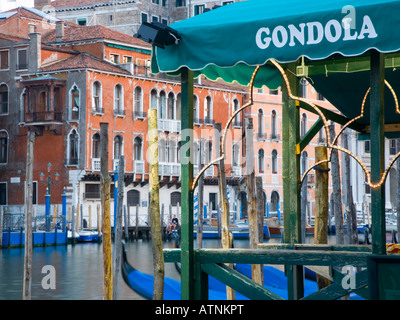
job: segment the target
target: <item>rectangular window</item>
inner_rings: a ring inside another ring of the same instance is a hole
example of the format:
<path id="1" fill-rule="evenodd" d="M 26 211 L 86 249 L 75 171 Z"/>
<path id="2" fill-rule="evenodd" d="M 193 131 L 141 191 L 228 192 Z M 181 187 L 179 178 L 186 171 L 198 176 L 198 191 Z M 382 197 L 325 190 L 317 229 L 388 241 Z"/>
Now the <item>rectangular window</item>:
<path id="1" fill-rule="evenodd" d="M 132 63 L 133 59 L 132 60 L 132 56 L 123 56 L 123 63 Z"/>
<path id="2" fill-rule="evenodd" d="M 152 0 L 152 3 L 155 4 L 159 4 L 159 0 Z"/>
<path id="3" fill-rule="evenodd" d="M 204 12 L 205 7 L 204 3 L 203 5 L 195 5 L 194 8 L 194 15 L 198 15 Z"/>
<path id="4" fill-rule="evenodd" d="M 370 153 L 370 140 L 366 140 L 365 142 L 364 140 L 364 152 L 366 153 Z"/>
<path id="5" fill-rule="evenodd" d="M 167 6 L 167 0 L 162 0 L 162 6 L 165 7 Z"/>
<path id="6" fill-rule="evenodd" d="M 81 19 L 77 19 L 77 24 L 83 26 L 85 26 L 87 22 L 86 18 L 79 18 Z"/>
<path id="7" fill-rule="evenodd" d="M 17 55 L 17 70 L 23 70 L 27 69 L 28 66 L 27 61 L 27 50 L 25 49 L 20 49 L 22 50 L 18 50 Z"/>
<path id="8" fill-rule="evenodd" d="M 156 16 L 152 16 L 152 22 L 159 22 L 159 18 Z"/>
<path id="9" fill-rule="evenodd" d="M 85 199 L 99 199 L 101 198 L 100 191 L 100 184 L 85 184 Z"/>
<path id="10" fill-rule="evenodd" d="M 390 155 L 395 155 L 396 153 L 396 139 L 390 139 L 389 142 L 389 149 Z"/>
<path id="11" fill-rule="evenodd" d="M 0 69 L 3 70 L 9 69 L 9 51 L 7 50 L 3 50 L 5 51 L 0 51 Z"/>
<path id="12" fill-rule="evenodd" d="M 181 7 L 186 6 L 186 0 L 176 0 L 176 7 Z"/>
<path id="13" fill-rule="evenodd" d="M 168 25 L 168 20 L 163 18 L 162 17 L 162 21 L 161 19 L 162 24 Z"/>
<path id="14" fill-rule="evenodd" d="M 144 23 L 142 22 L 147 22 L 148 20 L 148 14 L 146 13 L 141 13 L 141 22 Z"/>
<path id="15" fill-rule="evenodd" d="M 223 7 L 225 5 L 227 5 L 232 3 L 235 1 L 226 1 L 222 2 Z"/>
<path id="16" fill-rule="evenodd" d="M 0 182 L 0 205 L 7 205 L 7 183 L 5 182 Z"/>
<path id="17" fill-rule="evenodd" d="M 120 62 L 120 56 L 117 54 L 110 54 L 110 61 L 114 63 L 119 64 Z"/>

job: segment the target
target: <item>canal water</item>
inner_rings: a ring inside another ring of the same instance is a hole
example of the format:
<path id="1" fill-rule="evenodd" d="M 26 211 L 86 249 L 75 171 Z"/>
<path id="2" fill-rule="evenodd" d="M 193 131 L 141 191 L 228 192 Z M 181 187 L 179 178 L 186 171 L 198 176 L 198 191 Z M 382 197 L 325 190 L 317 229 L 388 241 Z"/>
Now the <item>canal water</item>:
<path id="1" fill-rule="evenodd" d="M 95 243 L 80 243 L 80 244 L 52 247 L 33 247 L 32 286 L 31 290 L 32 300 L 103 300 L 103 272 L 102 245 Z M 0 249 L 0 300 L 22 300 L 22 285 L 24 262 L 24 248 L 4 249 Z M 129 261 L 136 269 L 149 274 L 153 273 L 152 241 L 139 240 L 126 243 L 127 256 Z M 118 300 L 142 300 L 143 298 L 129 288 L 120 275 L 118 289 Z M 42 274 L 42 268 L 49 265 L 54 267 L 56 278 L 56 289 L 43 289 L 41 280 L 49 273 L 45 269 Z M 165 263 L 165 276 L 180 281 L 180 276 L 173 263 Z M 206 239 L 202 242 L 204 248 L 220 248 L 220 240 Z M 234 240 L 234 248 L 249 248 L 249 240 Z M 167 241 L 162 243 L 164 248 L 173 248 L 173 242 Z M 267 242 L 281 242 L 281 239 L 270 238 Z"/>

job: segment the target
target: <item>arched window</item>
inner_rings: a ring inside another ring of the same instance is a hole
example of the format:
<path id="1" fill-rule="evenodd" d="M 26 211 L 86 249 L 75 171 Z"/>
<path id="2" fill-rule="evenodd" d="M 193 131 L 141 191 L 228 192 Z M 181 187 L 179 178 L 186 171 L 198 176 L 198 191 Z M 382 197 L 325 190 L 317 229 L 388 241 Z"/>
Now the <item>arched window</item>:
<path id="1" fill-rule="evenodd" d="M 157 109 L 158 104 L 157 101 L 158 101 L 157 97 L 157 93 L 156 89 L 152 89 L 150 95 L 150 108 L 153 109 Z"/>
<path id="2" fill-rule="evenodd" d="M 233 146 L 232 151 L 232 166 L 235 167 L 240 166 L 239 158 L 240 156 L 240 148 L 238 144 L 236 142 Z"/>
<path id="3" fill-rule="evenodd" d="M 205 154 L 204 158 L 205 160 L 205 164 L 206 164 L 212 161 L 212 141 L 207 141 L 205 144 Z"/>
<path id="4" fill-rule="evenodd" d="M 95 133 L 92 138 L 92 158 L 100 158 L 100 137 L 99 133 Z"/>
<path id="5" fill-rule="evenodd" d="M 168 102 L 167 113 L 168 111 L 167 118 L 170 119 L 175 119 L 175 113 L 174 100 L 174 95 L 171 91 L 168 95 L 168 97 L 167 104 Z"/>
<path id="6" fill-rule="evenodd" d="M 272 139 L 276 139 L 277 137 L 277 119 L 276 112 L 274 109 L 271 114 L 271 137 Z"/>
<path id="7" fill-rule="evenodd" d="M 277 151 L 274 149 L 272 152 L 272 164 L 271 162 L 272 169 L 272 173 L 275 174 L 278 172 L 277 154 Z"/>
<path id="8" fill-rule="evenodd" d="M 127 193 L 127 205 L 130 206 L 135 206 L 140 205 L 140 192 L 136 190 L 129 190 Z"/>
<path id="9" fill-rule="evenodd" d="M 196 124 L 200 124 L 199 106 L 199 101 L 197 95 L 194 95 L 193 98 L 193 104 L 194 112 L 193 110 L 194 123 Z"/>
<path id="10" fill-rule="evenodd" d="M 121 85 L 119 84 L 117 84 L 114 88 L 114 113 L 118 115 L 123 115 L 124 106 L 123 95 L 123 89 Z"/>
<path id="11" fill-rule="evenodd" d="M 168 162 L 176 163 L 177 160 L 176 155 L 177 154 L 176 147 L 176 142 L 173 140 L 169 140 L 168 145 Z"/>
<path id="12" fill-rule="evenodd" d="M 166 162 L 166 144 L 165 139 L 160 139 L 158 145 L 159 151 L 158 156 L 159 154 L 159 162 Z"/>
<path id="13" fill-rule="evenodd" d="M 205 123 L 207 124 L 211 124 L 213 123 L 212 118 L 213 120 L 213 109 L 212 100 L 210 96 L 207 96 L 205 100 L 204 111 Z"/>
<path id="14" fill-rule="evenodd" d="M 71 110 L 70 112 L 72 121 L 73 120 L 79 120 L 79 116 L 80 100 L 80 93 L 76 85 L 75 85 L 71 88 L 70 95 L 70 101 Z"/>
<path id="15" fill-rule="evenodd" d="M 95 112 L 98 112 L 103 113 L 102 104 L 102 89 L 101 84 L 99 81 L 95 81 L 93 84 L 92 93 L 92 107 Z"/>
<path id="16" fill-rule="evenodd" d="M 307 116 L 304 112 L 302 115 L 300 129 L 300 136 L 302 137 L 306 134 L 307 130 Z"/>
<path id="17" fill-rule="evenodd" d="M 194 144 L 193 142 L 193 163 L 194 165 L 198 165 L 200 163 L 200 159 L 199 144 L 195 142 Z"/>
<path id="18" fill-rule="evenodd" d="M 138 86 L 136 86 L 134 92 L 134 116 L 136 117 L 140 117 L 142 116 L 143 108 L 143 95 L 142 88 Z"/>
<path id="19" fill-rule="evenodd" d="M 259 149 L 258 154 L 258 164 L 259 172 L 262 173 L 264 172 L 264 151 L 263 149 Z"/>
<path id="20" fill-rule="evenodd" d="M 142 138 L 138 136 L 134 139 L 133 161 L 134 160 L 142 160 Z"/>
<path id="21" fill-rule="evenodd" d="M 0 87 L 0 114 L 8 114 L 9 104 L 9 99 L 8 86 L 5 84 L 1 84 Z"/>
<path id="22" fill-rule="evenodd" d="M 260 109 L 258 111 L 258 137 L 260 138 L 264 138 L 264 126 L 263 122 L 264 118 L 263 115 L 263 111 L 264 110 Z"/>
<path id="23" fill-rule="evenodd" d="M 166 93 L 163 91 L 161 91 L 160 94 L 159 102 L 159 106 L 158 117 L 161 119 L 165 119 L 167 118 L 166 109 L 166 102 L 167 104 Z"/>
<path id="24" fill-rule="evenodd" d="M 271 201 L 270 211 L 273 212 L 277 212 L 278 210 L 279 199 L 279 195 L 277 191 L 273 191 L 271 194 L 270 203 Z"/>
<path id="25" fill-rule="evenodd" d="M 70 133 L 68 137 L 68 164 L 71 165 L 76 165 L 78 164 L 79 154 L 79 136 L 76 130 L 74 128 Z"/>
<path id="26" fill-rule="evenodd" d="M 7 131 L 2 130 L 1 132 L 0 130 L 0 164 L 6 164 L 8 161 L 8 135 Z"/>
<path id="27" fill-rule="evenodd" d="M 176 120 L 181 120 L 181 95 L 179 92 L 176 97 Z"/>
<path id="28" fill-rule="evenodd" d="M 122 146 L 123 140 L 121 136 L 117 135 L 114 139 L 114 159 L 117 160 L 119 159 L 120 155 L 122 155 Z"/>
<path id="29" fill-rule="evenodd" d="M 307 170 L 308 164 L 308 153 L 305 151 L 303 151 L 301 158 L 301 174 L 305 174 L 303 173 Z"/>
<path id="30" fill-rule="evenodd" d="M 179 206 L 181 203 L 181 193 L 179 192 L 172 192 L 170 196 L 170 200 L 171 206 L 177 206 L 179 202 Z"/>
<path id="31" fill-rule="evenodd" d="M 233 102 L 233 112 L 235 112 L 240 108 L 239 103 L 240 102 L 236 99 L 234 99 Z M 236 116 L 234 120 L 234 121 L 233 125 L 236 126 L 240 126 L 240 111 Z"/>

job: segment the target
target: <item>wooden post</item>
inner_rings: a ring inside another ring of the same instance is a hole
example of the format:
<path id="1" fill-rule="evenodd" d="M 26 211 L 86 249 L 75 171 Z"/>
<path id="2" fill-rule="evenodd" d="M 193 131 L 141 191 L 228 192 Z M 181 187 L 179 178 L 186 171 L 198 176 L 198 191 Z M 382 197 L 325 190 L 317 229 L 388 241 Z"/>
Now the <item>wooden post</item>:
<path id="1" fill-rule="evenodd" d="M 258 238 L 258 243 L 263 243 L 264 239 L 264 212 L 265 204 L 263 200 L 264 199 L 263 192 L 263 182 L 262 177 L 256 177 L 256 190 L 257 208 L 257 221 L 258 227 L 257 225 L 259 237 Z M 262 286 L 264 282 L 264 278 L 263 265 L 260 265 L 261 279 Z"/>
<path id="2" fill-rule="evenodd" d="M 28 131 L 27 142 L 27 151 L 26 174 L 26 181 L 25 204 L 25 233 L 24 268 L 23 293 L 23 300 L 31 300 L 32 267 L 32 249 L 33 245 L 32 240 L 32 208 L 33 186 L 33 170 L 34 148 L 35 135 L 34 131 Z M 2 228 L 1 224 L 0 228 Z"/>
<path id="3" fill-rule="evenodd" d="M 181 226 L 181 300 L 193 300 L 195 295 L 193 234 L 193 192 L 192 188 L 193 180 L 193 94 L 193 72 L 186 68 L 182 68 L 181 75 L 181 130 L 182 134 L 181 159 L 181 203 L 182 207 Z M 197 279 L 198 283 L 202 283 L 200 279 Z"/>
<path id="4" fill-rule="evenodd" d="M 88 226 L 89 230 L 92 230 L 92 226 L 91 221 L 92 214 L 91 210 L 92 212 L 91 204 L 89 204 L 88 207 Z"/>
<path id="5" fill-rule="evenodd" d="M 112 300 L 112 294 L 113 292 L 112 287 L 113 283 L 112 278 L 112 258 L 111 235 L 111 226 L 110 203 L 110 189 L 111 179 L 109 173 L 108 137 L 108 123 L 100 123 L 100 132 L 101 178 L 101 196 L 102 218 L 103 255 L 103 265 L 104 287 L 104 300 Z"/>
<path id="6" fill-rule="evenodd" d="M 80 207 L 81 207 L 78 202 L 78 205 L 76 207 L 76 230 L 79 234 L 80 228 Z"/>
<path id="7" fill-rule="evenodd" d="M 253 134 L 253 127 L 252 118 L 247 118 L 246 133 L 245 132 L 246 140 L 246 164 L 245 171 L 249 202 L 248 207 L 249 228 L 250 244 L 250 248 L 255 249 L 257 248 L 259 236 L 257 213 L 257 206 L 256 189 L 255 182 L 254 159 Z M 252 264 L 252 279 L 257 283 L 262 285 L 262 278 L 261 273 L 262 265 L 256 264 L 258 265 Z"/>
<path id="8" fill-rule="evenodd" d="M 114 252 L 114 263 L 113 268 L 114 272 L 113 281 L 113 300 L 117 300 L 118 294 L 118 283 L 120 270 L 122 251 L 122 214 L 124 195 L 124 156 L 120 155 L 119 159 L 118 168 L 118 175 L 117 186 L 116 186 L 118 194 L 117 195 L 117 206 L 115 231 Z"/>
<path id="9" fill-rule="evenodd" d="M 75 236 L 76 224 L 76 213 L 75 215 L 77 205 L 72 205 L 72 210 L 71 227 L 72 243 L 73 244 L 75 244 L 76 240 Z"/>
<path id="10" fill-rule="evenodd" d="M 204 175 L 203 175 L 199 177 L 198 184 L 198 207 L 197 228 L 197 248 L 202 248 L 203 233 L 204 215 Z M 204 160 L 204 154 L 203 150 L 204 146 L 204 139 L 200 137 L 199 157 L 198 161 L 199 165 L 199 171 L 203 168 Z"/>
<path id="11" fill-rule="evenodd" d="M 162 245 L 160 215 L 159 190 L 159 179 L 158 156 L 158 141 L 157 118 L 157 109 L 149 109 L 149 120 L 148 122 L 149 130 L 148 134 L 149 138 L 150 160 L 149 158 L 150 170 L 150 176 L 149 180 L 150 192 L 151 228 L 151 236 L 153 248 L 154 281 L 153 292 L 153 300 L 163 300 L 165 266 L 164 268 L 163 248 Z"/>
<path id="12" fill-rule="evenodd" d="M 137 204 L 136 207 L 136 217 L 135 222 L 136 220 L 135 233 L 135 237 L 136 241 L 138 239 L 139 225 L 139 204 Z"/>
<path id="13" fill-rule="evenodd" d="M 299 128 L 300 120 L 298 103 L 289 96 L 286 82 L 283 80 L 282 87 L 282 150 L 283 168 L 282 172 L 283 180 L 283 201 L 284 223 L 284 242 L 291 244 L 302 242 L 301 235 L 301 209 L 300 207 L 301 201 L 299 189 L 300 185 L 300 145 Z M 285 267 L 288 278 L 288 300 L 301 299 L 304 295 L 303 270 L 302 266 L 293 266 L 287 265 Z M 299 90 L 299 80 L 296 76 L 296 71 L 297 63 L 290 63 L 285 70 L 289 83 L 290 89 L 293 95 L 298 96 Z"/>
<path id="14" fill-rule="evenodd" d="M 342 195 L 340 177 L 340 169 L 338 153 L 337 149 L 332 148 L 331 153 L 331 170 L 333 203 L 333 210 L 335 218 L 335 224 L 336 244 L 344 244 L 344 231 L 343 222 L 342 199 Z M 335 126 L 333 122 L 329 127 L 330 137 L 331 135 L 332 142 L 335 136 Z"/>
<path id="15" fill-rule="evenodd" d="M 161 207 L 161 222 L 160 231 L 163 238 L 164 230 L 164 202 Z"/>
<path id="16" fill-rule="evenodd" d="M 1 206 L 3 207 L 0 207 L 0 248 L 1 250 L 3 243 L 2 245 L 3 231 L 3 220 L 5 208 L 5 206 Z"/>
<path id="17" fill-rule="evenodd" d="M 128 238 L 128 228 L 127 211 L 127 207 L 128 206 L 124 205 L 124 237 L 126 242 Z"/>
<path id="18" fill-rule="evenodd" d="M 371 130 L 370 134 L 371 138 L 371 183 L 378 183 L 385 169 L 384 134 L 385 114 L 384 97 L 385 87 L 384 83 L 385 75 L 385 55 L 375 50 L 371 50 L 371 60 L 370 85 L 371 89 L 370 94 L 370 122 Z M 371 200 L 372 226 L 372 250 L 374 254 L 386 254 L 386 235 L 385 212 L 385 183 L 376 188 L 371 188 Z"/>
<path id="19" fill-rule="evenodd" d="M 100 204 L 97 204 L 96 209 L 97 207 L 97 227 L 99 242 L 101 242 L 101 217 Z"/>
<path id="20" fill-rule="evenodd" d="M 319 165 L 315 168 L 316 172 L 315 195 L 315 220 L 314 243 L 317 244 L 328 244 L 328 239 L 327 235 L 328 231 L 328 212 L 329 208 L 328 193 L 328 163 L 326 162 Z M 327 160 L 327 148 L 324 146 L 315 147 L 315 158 L 316 162 Z M 317 282 L 319 290 L 320 290 L 330 284 L 329 280 L 317 274 Z"/>

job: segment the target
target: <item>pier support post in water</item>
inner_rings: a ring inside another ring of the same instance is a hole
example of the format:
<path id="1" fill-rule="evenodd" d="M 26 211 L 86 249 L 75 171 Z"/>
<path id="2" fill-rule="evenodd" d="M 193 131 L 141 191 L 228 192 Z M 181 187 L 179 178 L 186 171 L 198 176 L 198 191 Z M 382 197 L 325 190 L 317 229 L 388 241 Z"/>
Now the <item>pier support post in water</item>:
<path id="1" fill-rule="evenodd" d="M 103 253 L 103 263 L 104 285 L 104 300 L 112 300 L 112 292 L 113 294 L 112 285 L 113 285 L 112 278 L 112 260 L 111 237 L 110 193 L 110 185 L 111 179 L 109 173 L 108 148 L 108 123 L 100 123 L 100 139 L 101 161 L 101 196 L 102 218 Z"/>
<path id="2" fill-rule="evenodd" d="M 322 163 L 315 167 L 316 172 L 315 195 L 315 220 L 314 243 L 317 244 L 327 244 L 328 242 L 327 234 L 328 230 L 328 211 L 329 207 L 328 192 L 328 163 Z M 324 146 L 319 146 L 315 148 L 315 155 L 316 163 L 327 159 L 327 148 Z M 317 274 L 317 282 L 319 290 L 329 285 L 330 281 L 323 277 Z"/>
<path id="3" fill-rule="evenodd" d="M 150 157 L 149 161 L 150 167 L 150 177 L 149 182 L 150 188 L 151 232 L 152 245 L 153 251 L 154 273 L 153 300 L 163 300 L 164 282 L 164 263 L 161 228 L 159 194 L 159 179 L 158 156 L 158 141 L 157 118 L 157 109 L 150 109 L 149 112 L 149 133 L 148 131 L 149 139 Z"/>
<path id="4" fill-rule="evenodd" d="M 26 174 L 26 181 L 25 204 L 25 239 L 24 268 L 23 291 L 23 300 L 31 300 L 32 268 L 32 246 L 33 248 L 32 239 L 32 215 L 33 207 L 32 203 L 33 189 L 33 167 L 34 145 L 35 135 L 34 131 L 28 131 L 27 142 L 27 151 Z M 0 228 L 2 228 L 1 224 Z"/>

